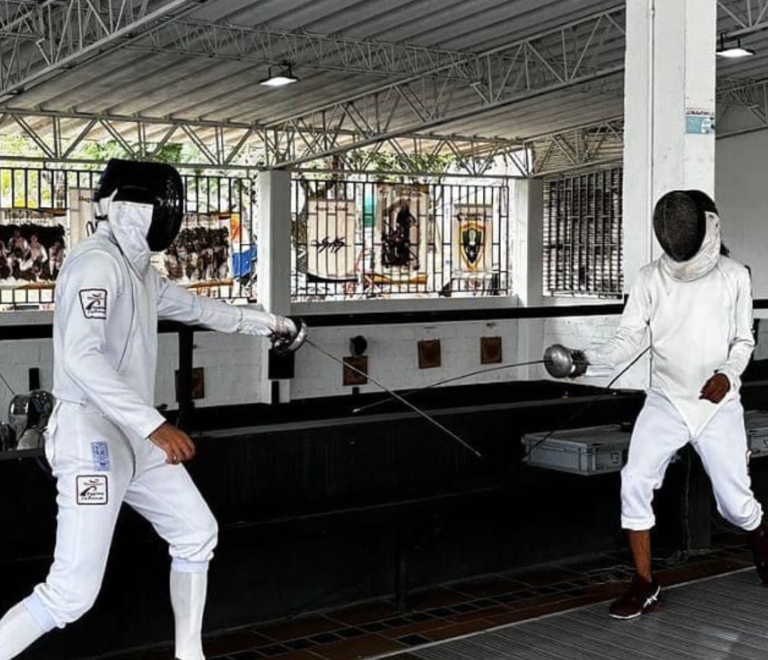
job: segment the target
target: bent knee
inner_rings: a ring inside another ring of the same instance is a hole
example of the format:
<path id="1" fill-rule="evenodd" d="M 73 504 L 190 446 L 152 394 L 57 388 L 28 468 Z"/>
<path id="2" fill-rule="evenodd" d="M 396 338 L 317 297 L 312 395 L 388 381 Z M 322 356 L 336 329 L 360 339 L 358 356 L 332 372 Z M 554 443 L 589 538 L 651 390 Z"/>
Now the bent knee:
<path id="1" fill-rule="evenodd" d="M 212 513 L 208 512 L 207 516 L 201 516 L 183 537 L 172 545 L 171 552 L 174 559 L 190 563 L 210 562 L 218 542 L 218 524 Z"/>
<path id="2" fill-rule="evenodd" d="M 639 492 L 646 493 L 652 493 L 660 484 L 660 478 L 657 470 L 650 469 L 646 466 L 638 464 L 627 464 L 621 471 L 621 489 L 622 493 L 634 493 Z"/>
<path id="3" fill-rule="evenodd" d="M 722 516 L 730 523 L 742 529 L 751 530 L 757 527 L 760 523 L 762 519 L 762 509 L 754 498 L 747 498 L 739 502 L 718 503 L 718 508 Z"/>
<path id="4" fill-rule="evenodd" d="M 201 551 L 209 555 L 208 560 L 212 555 L 214 550 L 218 544 L 219 530 L 218 522 L 211 513 L 206 523 L 204 530 L 201 530 Z"/>
<path id="5" fill-rule="evenodd" d="M 55 627 L 62 628 L 77 621 L 93 608 L 100 591 L 101 581 L 81 579 L 63 589 L 56 585 L 44 584 L 38 587 L 33 595 L 29 600 L 33 613 L 37 615 L 44 611 L 49 616 Z M 38 620 L 43 623 L 44 617 Z"/>

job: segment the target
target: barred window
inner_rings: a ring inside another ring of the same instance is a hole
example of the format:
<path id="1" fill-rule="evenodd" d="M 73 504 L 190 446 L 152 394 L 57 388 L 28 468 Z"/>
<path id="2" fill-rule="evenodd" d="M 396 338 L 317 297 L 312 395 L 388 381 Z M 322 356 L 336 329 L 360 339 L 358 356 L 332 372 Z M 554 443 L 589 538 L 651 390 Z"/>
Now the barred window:
<path id="1" fill-rule="evenodd" d="M 93 230 L 92 192 L 98 185 L 101 172 L 94 170 L 72 170 L 2 167 L 0 171 L 0 310 L 52 308 L 55 283 L 66 256 L 77 243 Z M 242 301 L 256 296 L 257 229 L 255 180 L 251 178 L 182 174 L 186 193 L 184 221 L 179 235 L 167 251 L 153 255 L 153 263 L 162 275 L 182 286 L 204 296 Z"/>
<path id="2" fill-rule="evenodd" d="M 506 179 L 488 179 L 481 183 L 462 179 L 455 183 L 445 181 L 425 183 L 382 181 L 378 175 L 306 176 L 302 174 L 293 180 L 292 231 L 292 301 L 306 301 L 438 297 L 478 297 L 508 295 L 510 287 L 508 260 L 509 232 L 509 190 Z"/>
<path id="3" fill-rule="evenodd" d="M 544 293 L 553 296 L 587 296 L 605 298 L 621 298 L 623 287 L 622 225 L 622 169 L 618 167 L 577 174 L 544 179 Z"/>

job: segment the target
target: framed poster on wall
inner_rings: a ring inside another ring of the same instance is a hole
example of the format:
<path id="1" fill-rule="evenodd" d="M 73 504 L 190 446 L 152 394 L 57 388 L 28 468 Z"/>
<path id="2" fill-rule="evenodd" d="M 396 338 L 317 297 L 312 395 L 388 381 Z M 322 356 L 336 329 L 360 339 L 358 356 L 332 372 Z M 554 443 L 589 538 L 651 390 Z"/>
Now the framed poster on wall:
<path id="1" fill-rule="evenodd" d="M 393 283 L 425 283 L 427 276 L 427 261 L 429 202 L 429 187 L 422 184 L 395 184 L 383 183 L 378 185 L 377 192 L 376 227 L 377 235 L 374 244 L 375 274 L 383 280 Z"/>
<path id="2" fill-rule="evenodd" d="M 354 281 L 356 277 L 355 267 L 356 263 L 356 242 L 357 208 L 355 202 L 350 200 L 318 199 L 308 199 L 307 234 L 307 273 L 321 279 L 335 281 Z"/>

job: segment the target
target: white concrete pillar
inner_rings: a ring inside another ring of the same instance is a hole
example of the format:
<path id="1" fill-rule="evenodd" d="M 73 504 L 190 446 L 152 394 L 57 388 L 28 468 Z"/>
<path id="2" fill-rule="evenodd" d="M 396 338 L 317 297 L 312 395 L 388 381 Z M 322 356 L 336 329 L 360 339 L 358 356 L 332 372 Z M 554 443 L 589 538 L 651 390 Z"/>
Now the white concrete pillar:
<path id="1" fill-rule="evenodd" d="M 627 19 L 625 83 L 624 195 L 623 204 L 625 288 L 629 290 L 641 266 L 660 255 L 660 249 L 653 236 L 652 217 L 653 205 L 668 190 L 695 188 L 714 196 L 716 33 L 716 0 L 627 0 Z"/>
<path id="2" fill-rule="evenodd" d="M 513 222 L 514 236 L 512 271 L 514 286 L 522 308 L 540 306 L 543 300 L 543 228 L 544 214 L 543 181 L 539 179 L 518 179 L 513 182 L 514 192 Z M 540 359 L 543 353 L 544 331 L 544 319 L 520 319 L 517 323 L 517 336 L 516 363 Z M 541 377 L 540 367 L 533 366 L 516 369 L 516 376 L 520 379 L 532 379 Z"/>
<path id="3" fill-rule="evenodd" d="M 625 290 L 629 291 L 641 267 L 662 254 L 652 229 L 652 214 L 655 202 L 669 190 L 695 188 L 714 195 L 715 149 L 714 122 L 715 111 L 716 45 L 716 0 L 627 0 L 625 71 L 625 130 L 623 198 L 623 245 Z M 647 355 L 617 383 L 617 387 L 646 388 L 650 382 L 651 361 Z"/>
<path id="4" fill-rule="evenodd" d="M 258 177 L 259 195 L 258 256 L 258 300 L 265 310 L 277 314 L 290 315 L 291 237 L 291 173 L 283 170 L 273 170 L 260 173 Z M 262 342 L 263 346 L 261 378 L 262 387 L 261 400 L 268 402 L 272 401 L 271 384 L 268 380 L 268 342 Z M 290 381 L 284 380 L 280 382 L 280 402 L 287 402 L 290 397 Z"/>

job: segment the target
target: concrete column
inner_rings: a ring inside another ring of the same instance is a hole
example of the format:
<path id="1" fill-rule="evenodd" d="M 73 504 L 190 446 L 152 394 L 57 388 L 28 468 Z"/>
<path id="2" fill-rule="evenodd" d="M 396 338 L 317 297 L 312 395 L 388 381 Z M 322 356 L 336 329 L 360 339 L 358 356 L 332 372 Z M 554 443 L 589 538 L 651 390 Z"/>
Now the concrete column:
<path id="1" fill-rule="evenodd" d="M 696 188 L 714 196 L 715 158 L 714 118 L 715 114 L 716 44 L 716 0 L 627 0 L 627 23 L 625 89 L 624 210 L 624 249 L 625 285 L 629 289 L 643 265 L 662 254 L 652 230 L 652 212 L 656 201 L 669 190 Z M 690 524 L 686 532 L 691 548 L 708 547 L 710 542 L 709 516 L 711 505 L 709 493 L 702 485 L 706 480 L 702 469 L 698 467 L 692 472 L 691 487 L 682 491 Z M 650 381 L 650 360 L 646 358 L 644 369 L 632 368 L 619 386 L 647 385 Z"/>
<path id="2" fill-rule="evenodd" d="M 715 155 L 714 118 L 715 114 L 716 40 L 716 0 L 627 0 L 625 86 L 625 125 L 623 209 L 625 291 L 629 291 L 641 267 L 662 253 L 653 233 L 652 212 L 656 201 L 669 190 L 695 188 L 714 195 Z M 646 387 L 650 379 L 650 360 L 644 357 L 644 368 L 638 365 L 618 384 L 625 387 Z"/>
<path id="3" fill-rule="evenodd" d="M 261 172 L 258 177 L 259 195 L 258 256 L 258 300 L 265 310 L 277 314 L 290 315 L 291 237 L 291 172 L 280 170 Z M 272 402 L 272 386 L 268 379 L 268 342 L 262 342 L 263 348 L 261 381 L 262 385 L 261 400 Z M 290 381 L 280 380 L 279 385 L 280 402 L 287 402 L 290 397 Z"/>
<path id="4" fill-rule="evenodd" d="M 714 196 L 716 36 L 716 0 L 628 0 L 625 79 L 624 216 L 624 260 L 626 289 L 630 288 L 639 270 L 644 264 L 660 255 L 660 249 L 654 238 L 651 224 L 653 205 L 668 190 L 696 188 Z"/>
<path id="5" fill-rule="evenodd" d="M 522 307 L 531 307 L 540 306 L 543 301 L 543 183 L 541 179 L 518 179 L 513 182 L 514 195 L 513 220 L 515 243 L 513 249 L 512 275 L 514 280 L 514 287 Z M 521 362 L 540 359 L 543 353 L 544 319 L 520 319 L 517 323 L 517 362 Z M 532 379 L 541 377 L 540 367 L 534 366 L 516 369 L 516 376 L 520 379 Z"/>

